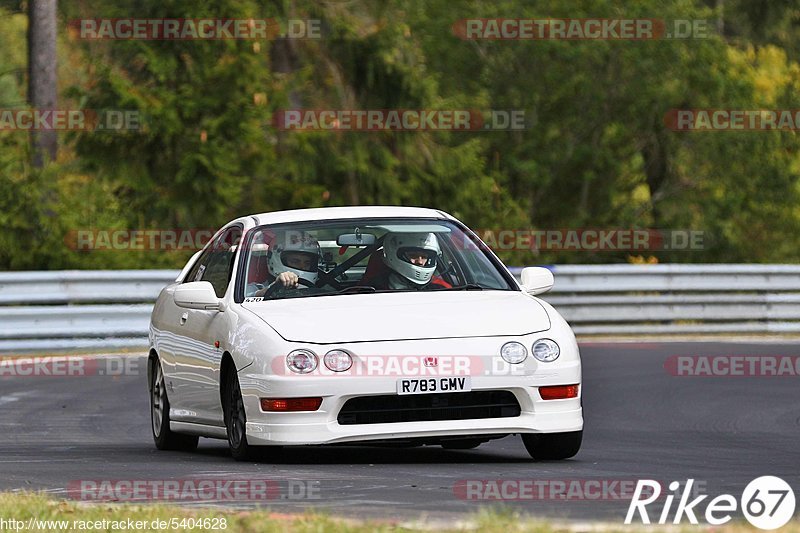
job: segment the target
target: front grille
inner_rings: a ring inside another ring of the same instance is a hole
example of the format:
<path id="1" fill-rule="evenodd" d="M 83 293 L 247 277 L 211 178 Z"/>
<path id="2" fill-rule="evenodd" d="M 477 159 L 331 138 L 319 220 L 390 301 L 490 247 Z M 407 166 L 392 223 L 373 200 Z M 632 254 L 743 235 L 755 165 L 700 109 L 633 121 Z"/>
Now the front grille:
<path id="1" fill-rule="evenodd" d="M 520 415 L 520 406 L 514 394 L 508 391 L 477 391 L 473 392 L 444 393 L 413 395 L 389 395 L 358 397 L 348 400 L 342 408 L 338 416 L 338 424 L 344 425 L 390 423 L 515 417 Z"/>

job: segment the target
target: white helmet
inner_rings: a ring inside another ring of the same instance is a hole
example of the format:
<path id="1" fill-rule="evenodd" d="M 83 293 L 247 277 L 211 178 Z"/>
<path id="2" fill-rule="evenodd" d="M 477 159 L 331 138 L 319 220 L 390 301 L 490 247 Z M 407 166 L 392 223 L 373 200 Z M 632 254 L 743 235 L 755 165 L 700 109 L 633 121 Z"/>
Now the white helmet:
<path id="1" fill-rule="evenodd" d="M 436 236 L 432 233 L 392 233 L 386 237 L 383 244 L 385 264 L 395 272 L 417 285 L 425 285 L 430 281 L 435 270 L 440 249 Z M 426 257 L 424 264 L 414 264 L 408 257 L 414 255 Z"/>
<path id="2" fill-rule="evenodd" d="M 277 231 L 267 254 L 270 273 L 275 277 L 284 272 L 293 272 L 299 277 L 316 284 L 319 271 L 319 262 L 321 255 L 320 247 L 316 238 L 304 231 L 292 230 Z"/>

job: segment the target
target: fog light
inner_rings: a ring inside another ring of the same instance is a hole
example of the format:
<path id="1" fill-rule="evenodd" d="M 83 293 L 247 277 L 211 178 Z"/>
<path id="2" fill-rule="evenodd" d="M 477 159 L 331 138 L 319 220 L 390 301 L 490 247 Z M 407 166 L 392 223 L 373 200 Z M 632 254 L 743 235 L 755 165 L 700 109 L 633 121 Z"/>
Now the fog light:
<path id="1" fill-rule="evenodd" d="M 562 399 L 575 398 L 578 396 L 579 386 L 578 384 L 571 385 L 548 386 L 539 387 L 539 393 L 543 400 L 549 400 Z"/>
<path id="2" fill-rule="evenodd" d="M 507 362 L 513 364 L 517 364 L 523 362 L 527 356 L 527 349 L 521 343 L 515 342 L 508 342 L 502 346 L 500 353 L 502 358 Z"/>
<path id="3" fill-rule="evenodd" d="M 329 369 L 335 372 L 342 372 L 351 368 L 352 364 L 352 358 L 350 354 L 342 350 L 330 350 L 324 357 L 325 366 Z"/>
<path id="4" fill-rule="evenodd" d="M 296 350 L 287 355 L 287 365 L 293 372 L 303 374 L 312 372 L 318 367 L 318 358 L 314 353 L 308 350 Z"/>
<path id="5" fill-rule="evenodd" d="M 551 362 L 557 359 L 560 354 L 560 348 L 556 342 L 550 339 L 545 338 L 535 341 L 532 347 L 533 357 L 542 362 Z"/>
<path id="6" fill-rule="evenodd" d="M 317 411 L 322 403 L 322 398 L 318 397 L 312 397 L 308 398 L 286 398 L 282 399 L 268 398 L 263 398 L 260 400 L 262 411 L 282 412 L 297 411 Z"/>

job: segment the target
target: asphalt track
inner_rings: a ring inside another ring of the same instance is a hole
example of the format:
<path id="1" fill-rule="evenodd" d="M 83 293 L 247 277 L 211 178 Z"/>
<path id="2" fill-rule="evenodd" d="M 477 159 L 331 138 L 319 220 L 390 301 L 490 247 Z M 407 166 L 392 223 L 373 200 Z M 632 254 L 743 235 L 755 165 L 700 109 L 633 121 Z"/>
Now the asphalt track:
<path id="1" fill-rule="evenodd" d="M 253 464 L 235 462 L 229 457 L 225 441 L 202 439 L 195 453 L 159 452 L 154 448 L 149 427 L 149 408 L 144 375 L 65 377 L 0 377 L 0 490 L 43 490 L 63 498 L 70 497 L 66 489 L 77 480 L 262 479 L 311 488 L 313 498 L 281 498 L 259 503 L 225 501 L 216 503 L 240 507 L 265 505 L 279 512 L 301 512 L 311 506 L 338 515 L 400 519 L 462 520 L 483 506 L 497 506 L 498 502 L 458 497 L 463 480 L 542 480 L 584 483 L 589 479 L 613 484 L 605 499 L 576 493 L 568 500 L 557 496 L 502 502 L 506 506 L 528 514 L 557 519 L 592 519 L 621 523 L 630 502 L 630 493 L 622 498 L 612 482 L 650 478 L 665 482 L 694 478 L 702 491 L 713 496 L 727 492 L 738 498 L 749 481 L 763 475 L 780 475 L 798 492 L 800 485 L 800 390 L 797 377 L 674 377 L 664 367 L 671 355 L 800 355 L 800 344 L 670 343 L 640 344 L 583 344 L 585 431 L 582 450 L 574 459 L 560 462 L 532 462 L 517 435 L 497 440 L 470 451 L 449 451 L 437 446 L 403 449 L 367 447 L 306 447 L 290 449 L 272 462 Z"/>

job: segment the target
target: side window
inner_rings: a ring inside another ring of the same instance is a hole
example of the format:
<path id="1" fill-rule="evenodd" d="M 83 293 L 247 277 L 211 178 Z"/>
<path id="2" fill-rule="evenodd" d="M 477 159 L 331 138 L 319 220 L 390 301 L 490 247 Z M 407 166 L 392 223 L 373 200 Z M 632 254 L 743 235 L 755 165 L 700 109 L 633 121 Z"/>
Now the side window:
<path id="1" fill-rule="evenodd" d="M 210 254 L 213 247 L 210 246 L 204 250 L 187 273 L 183 281 L 185 283 L 200 281 L 204 271 L 207 266 Z"/>
<path id="2" fill-rule="evenodd" d="M 217 297 L 223 297 L 230 282 L 235 255 L 242 236 L 242 227 L 234 226 L 225 231 L 207 248 L 187 275 L 186 281 L 209 281 L 214 288 Z"/>

